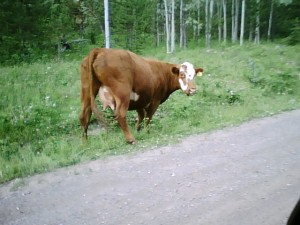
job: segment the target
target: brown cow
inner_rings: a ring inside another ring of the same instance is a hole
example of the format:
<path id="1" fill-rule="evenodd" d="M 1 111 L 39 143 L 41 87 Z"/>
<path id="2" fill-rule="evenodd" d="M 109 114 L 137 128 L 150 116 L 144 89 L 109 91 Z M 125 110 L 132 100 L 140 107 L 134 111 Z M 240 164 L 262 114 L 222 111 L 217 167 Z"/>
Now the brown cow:
<path id="1" fill-rule="evenodd" d="M 143 58 L 129 51 L 112 49 L 105 49 L 95 48 L 89 54 L 81 63 L 81 108 L 80 121 L 83 132 L 83 137 L 87 139 L 87 131 L 92 111 L 99 121 L 104 123 L 102 113 L 97 110 L 95 98 L 98 93 L 104 109 L 108 106 L 114 111 L 114 115 L 120 126 L 128 143 L 134 144 L 135 140 L 128 127 L 126 120 L 126 114 L 128 110 L 136 110 L 138 115 L 138 120 L 136 126 L 137 130 L 140 130 L 142 122 L 146 115 L 146 128 L 151 120 L 154 113 L 160 104 L 166 100 L 172 92 L 181 88 L 187 95 L 193 94 L 196 90 L 196 86 L 194 82 L 194 78 L 197 73 L 204 70 L 201 68 L 194 69 L 193 65 L 187 62 L 180 65 L 171 64 L 167 63 Z"/>

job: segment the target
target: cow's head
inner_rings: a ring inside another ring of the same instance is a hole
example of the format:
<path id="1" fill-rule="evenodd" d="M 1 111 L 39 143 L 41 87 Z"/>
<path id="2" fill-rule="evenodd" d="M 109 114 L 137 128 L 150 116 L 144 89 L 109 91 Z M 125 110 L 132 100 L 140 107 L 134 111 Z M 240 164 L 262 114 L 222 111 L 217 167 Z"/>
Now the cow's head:
<path id="1" fill-rule="evenodd" d="M 194 80 L 195 80 L 196 75 L 201 77 L 203 70 L 204 69 L 200 68 L 194 69 L 194 67 L 191 63 L 187 62 L 183 62 L 179 67 L 173 67 L 172 71 L 174 72 L 172 73 L 178 74 L 178 76 L 180 87 L 188 96 L 194 94 L 196 91 L 196 85 Z"/>

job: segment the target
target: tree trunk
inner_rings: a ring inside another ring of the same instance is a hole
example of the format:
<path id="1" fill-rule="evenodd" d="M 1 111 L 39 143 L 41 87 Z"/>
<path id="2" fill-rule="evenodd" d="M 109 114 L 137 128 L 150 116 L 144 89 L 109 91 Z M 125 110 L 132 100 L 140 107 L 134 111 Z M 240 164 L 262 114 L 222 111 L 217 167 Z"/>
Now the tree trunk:
<path id="1" fill-rule="evenodd" d="M 256 0 L 256 19 L 255 34 L 255 42 L 256 44 L 260 44 L 260 0 Z"/>
<path id="2" fill-rule="evenodd" d="M 210 48 L 211 46 L 211 37 L 212 23 L 213 7 L 214 1 L 212 0 L 210 0 L 209 10 L 208 25 L 207 41 L 207 47 Z"/>
<path id="3" fill-rule="evenodd" d="M 271 0 L 271 6 L 269 20 L 268 31 L 267 38 L 269 42 L 271 38 L 271 31 L 272 25 L 273 15 L 274 1 L 275 0 Z"/>
<path id="4" fill-rule="evenodd" d="M 206 42 L 205 40 L 206 46 L 207 47 L 209 47 L 208 38 L 208 33 L 209 27 L 208 29 L 209 24 L 208 17 L 209 19 L 208 14 L 208 8 L 209 0 L 206 0 L 205 3 L 205 36 Z"/>
<path id="5" fill-rule="evenodd" d="M 198 0 L 197 3 L 197 44 L 199 44 L 200 32 L 200 0 Z"/>
<path id="6" fill-rule="evenodd" d="M 253 23 L 250 19 L 249 28 L 249 42 L 252 42 L 253 40 Z"/>
<path id="7" fill-rule="evenodd" d="M 183 48 L 184 46 L 184 28 L 183 13 L 183 0 L 180 0 L 180 48 Z"/>
<path id="8" fill-rule="evenodd" d="M 175 0 L 172 0 L 172 8 L 171 23 L 171 52 L 172 54 L 175 50 Z"/>
<path id="9" fill-rule="evenodd" d="M 210 6 L 209 21 L 209 42 L 211 42 L 211 38 L 212 34 L 211 36 L 212 28 L 212 22 L 213 14 L 214 4 L 214 0 L 210 0 Z"/>
<path id="10" fill-rule="evenodd" d="M 221 42 L 222 34 L 222 28 L 221 24 L 222 16 L 222 5 L 220 1 L 217 1 L 217 6 L 218 22 L 218 39 L 219 43 Z"/>
<path id="11" fill-rule="evenodd" d="M 232 24 L 231 31 L 231 35 L 232 43 L 236 42 L 235 41 L 235 33 L 234 35 L 235 29 L 235 25 L 236 27 L 235 22 L 234 16 L 235 8 L 235 0 L 232 0 L 231 15 Z"/>
<path id="12" fill-rule="evenodd" d="M 159 22 L 159 3 L 157 3 L 156 8 L 156 24 L 155 22 L 156 30 L 156 47 L 159 47 L 160 45 L 160 37 Z"/>
<path id="13" fill-rule="evenodd" d="M 106 48 L 110 48 L 110 33 L 109 16 L 109 7 L 108 0 L 104 0 L 104 12 L 105 16 L 104 14 L 105 20 L 105 46 Z"/>
<path id="14" fill-rule="evenodd" d="M 245 11 L 245 0 L 242 0 L 242 8 L 241 17 L 241 21 L 240 36 L 240 45 L 243 45 L 244 33 L 244 27 Z"/>
<path id="15" fill-rule="evenodd" d="M 239 7 L 239 0 L 235 0 L 235 26 L 234 37 L 234 41 L 235 43 L 238 39 L 238 23 Z"/>
<path id="16" fill-rule="evenodd" d="M 170 44 L 169 46 L 170 40 L 170 35 L 169 24 L 168 11 L 167 0 L 164 0 L 165 12 L 165 22 L 166 38 L 166 49 L 167 53 L 170 53 Z"/>
<path id="17" fill-rule="evenodd" d="M 227 14 L 226 9 L 227 11 L 226 6 L 226 0 L 223 0 L 223 39 L 226 44 L 227 38 Z"/>

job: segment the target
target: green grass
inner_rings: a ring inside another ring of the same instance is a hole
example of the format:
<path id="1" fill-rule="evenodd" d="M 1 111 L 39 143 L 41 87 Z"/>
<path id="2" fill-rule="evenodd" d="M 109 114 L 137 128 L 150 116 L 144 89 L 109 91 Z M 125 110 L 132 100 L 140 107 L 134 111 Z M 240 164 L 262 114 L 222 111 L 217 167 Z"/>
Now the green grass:
<path id="1" fill-rule="evenodd" d="M 110 127 L 107 131 L 98 129 L 96 124 L 91 125 L 92 134 L 86 144 L 81 143 L 79 122 L 78 118 L 80 110 L 80 91 L 79 58 L 83 58 L 86 52 L 80 56 L 73 56 L 60 62 L 43 62 L 12 67 L 0 67 L 0 184 L 12 179 L 52 170 L 52 169 L 112 155 L 116 155 L 139 151 L 156 146 L 177 142 L 187 135 L 205 132 L 223 127 L 236 125 L 253 118 L 266 116 L 288 110 L 300 108 L 300 46 L 288 46 L 273 44 L 255 45 L 247 43 L 244 47 L 236 46 L 220 47 L 209 50 L 197 48 L 190 50 L 178 50 L 173 54 L 165 54 L 162 49 L 153 49 L 143 52 L 145 56 L 176 63 L 187 61 L 204 68 L 205 72 L 203 77 L 197 77 L 198 91 L 196 95 L 189 97 L 178 91 L 171 95 L 169 99 L 159 107 L 153 119 L 149 134 L 145 131 L 138 132 L 133 129 L 136 121 L 136 112 L 128 112 L 128 120 L 133 133 L 137 140 L 137 145 L 131 146 L 126 144 L 122 133 L 108 109 L 105 114 L 110 123 Z"/>

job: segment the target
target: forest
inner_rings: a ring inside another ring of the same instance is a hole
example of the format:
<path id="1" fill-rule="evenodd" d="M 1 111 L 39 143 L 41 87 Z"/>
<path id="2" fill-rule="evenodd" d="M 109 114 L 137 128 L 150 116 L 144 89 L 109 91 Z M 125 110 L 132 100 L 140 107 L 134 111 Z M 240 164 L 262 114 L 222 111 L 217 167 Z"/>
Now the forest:
<path id="1" fill-rule="evenodd" d="M 128 49 L 138 53 L 145 49 L 160 47 L 165 48 L 167 53 L 172 53 L 178 48 L 187 48 L 202 47 L 209 48 L 213 45 L 237 44 L 242 45 L 245 41 L 260 44 L 261 41 L 273 41 L 278 40 L 289 45 L 294 45 L 300 42 L 300 0 L 143 0 L 109 0 L 105 8 L 105 1 L 93 0 L 2 0 L 0 4 L 1 10 L 0 19 L 2 23 L 0 30 L 0 65 L 11 65 L 22 62 L 29 62 L 52 59 L 59 56 L 66 50 L 75 52 L 78 46 L 89 44 L 105 47 L 105 10 L 108 16 L 107 20 L 110 32 L 108 36 L 110 47 Z"/>

